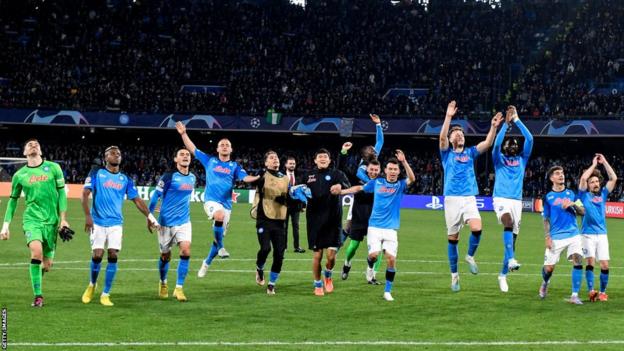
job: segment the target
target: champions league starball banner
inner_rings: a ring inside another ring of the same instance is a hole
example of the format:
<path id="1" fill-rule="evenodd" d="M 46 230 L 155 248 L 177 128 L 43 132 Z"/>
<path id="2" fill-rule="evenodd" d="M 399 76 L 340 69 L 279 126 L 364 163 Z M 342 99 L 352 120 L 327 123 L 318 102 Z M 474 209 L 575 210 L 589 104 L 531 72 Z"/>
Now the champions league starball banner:
<path id="1" fill-rule="evenodd" d="M 246 116 L 199 114 L 149 114 L 114 112 L 88 112 L 73 110 L 0 109 L 0 124 L 10 124 L 88 127 L 173 129 L 178 121 L 184 123 L 188 129 L 205 130 L 272 132 L 303 133 L 309 134 L 324 133 L 341 135 L 364 134 L 375 134 L 375 128 L 367 116 L 328 116 L 320 117 L 284 116 L 276 123 L 270 122 L 263 116 Z M 534 136 L 624 136 L 624 121 L 615 119 L 595 120 L 532 120 L 527 118 L 524 122 Z M 382 117 L 382 125 L 385 135 L 438 135 L 443 122 L 442 118 L 414 117 Z M 463 127 L 467 135 L 486 135 L 490 127 L 490 120 L 473 120 L 460 117 L 452 122 Z M 519 134 L 515 127 L 511 134 Z"/>

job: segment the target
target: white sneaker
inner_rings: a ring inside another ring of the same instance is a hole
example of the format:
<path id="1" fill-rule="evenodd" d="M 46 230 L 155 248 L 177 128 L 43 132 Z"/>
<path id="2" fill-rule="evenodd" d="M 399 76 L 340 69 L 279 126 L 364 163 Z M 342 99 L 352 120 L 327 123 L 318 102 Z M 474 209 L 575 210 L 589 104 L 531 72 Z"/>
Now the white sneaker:
<path id="1" fill-rule="evenodd" d="M 218 254 L 219 257 L 222 258 L 229 258 L 230 256 L 229 252 L 223 247 L 224 248 L 219 249 Z"/>
<path id="2" fill-rule="evenodd" d="M 508 268 L 510 272 L 517 271 L 521 266 L 521 264 L 514 258 L 513 258 L 508 261 Z"/>
<path id="3" fill-rule="evenodd" d="M 384 292 L 383 296 L 384 300 L 389 301 L 394 301 L 394 299 L 391 294 L 390 292 Z"/>
<path id="4" fill-rule="evenodd" d="M 375 279 L 375 273 L 373 269 L 369 267 L 367 267 L 366 272 L 366 278 L 369 283 Z"/>
<path id="5" fill-rule="evenodd" d="M 205 277 L 208 269 L 209 267 L 210 266 L 206 264 L 205 261 L 202 261 L 202 265 L 199 270 L 197 274 L 198 277 L 201 278 Z"/>
<path id="6" fill-rule="evenodd" d="M 473 256 L 466 255 L 465 260 L 469 265 L 469 269 L 471 273 L 475 275 L 478 274 L 478 267 L 475 261 Z"/>
<path id="7" fill-rule="evenodd" d="M 459 276 L 459 274 L 457 273 L 452 273 L 451 291 L 456 292 L 460 291 Z"/>
<path id="8" fill-rule="evenodd" d="M 508 292 L 509 288 L 508 285 L 506 278 L 507 277 L 503 275 L 499 275 L 498 278 L 499 285 L 501 292 L 505 292 L 504 293 Z"/>

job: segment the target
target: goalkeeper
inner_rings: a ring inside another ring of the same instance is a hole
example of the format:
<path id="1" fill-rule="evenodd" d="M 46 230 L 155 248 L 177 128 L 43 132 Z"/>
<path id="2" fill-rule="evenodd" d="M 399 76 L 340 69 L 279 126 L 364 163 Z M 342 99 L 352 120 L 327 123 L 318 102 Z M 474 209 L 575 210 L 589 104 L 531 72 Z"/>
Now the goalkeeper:
<path id="1" fill-rule="evenodd" d="M 266 170 L 254 184 L 257 188 L 251 215 L 256 219 L 256 229 L 260 248 L 257 254 L 256 269 L 256 283 L 261 286 L 265 285 L 264 267 L 272 245 L 273 249 L 273 262 L 271 268 L 267 290 L 267 295 L 275 295 L 275 286 L 280 274 L 286 245 L 286 223 L 287 205 L 286 201 L 288 196 L 295 200 L 306 202 L 311 193 L 305 186 L 296 186 L 289 189 L 289 178 L 278 171 L 280 163 L 278 155 L 274 151 L 268 150 L 264 156 L 264 163 Z"/>
<path id="2" fill-rule="evenodd" d="M 50 161 L 43 160 L 40 143 L 34 138 L 25 142 L 23 154 L 27 159 L 27 165 L 19 169 L 12 177 L 12 188 L 2 228 L 0 232 L 0 239 L 8 241 L 10 234 L 9 225 L 14 215 L 18 199 L 23 191 L 25 196 L 25 209 L 23 215 L 23 229 L 27 245 L 31 252 L 30 275 L 34 298 L 33 307 L 43 307 L 42 282 L 42 271 L 49 271 L 52 265 L 56 247 L 57 233 L 60 227 L 64 240 L 70 240 L 73 233 L 66 220 L 67 199 L 65 191 L 65 184 L 63 172 L 58 164 Z"/>

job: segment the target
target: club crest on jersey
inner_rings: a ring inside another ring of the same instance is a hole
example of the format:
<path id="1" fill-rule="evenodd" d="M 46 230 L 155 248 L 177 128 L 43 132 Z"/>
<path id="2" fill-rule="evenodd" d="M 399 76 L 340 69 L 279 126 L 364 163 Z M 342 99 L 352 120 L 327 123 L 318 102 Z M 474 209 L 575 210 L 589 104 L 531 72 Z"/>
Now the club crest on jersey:
<path id="1" fill-rule="evenodd" d="M 48 180 L 48 176 L 46 175 L 40 175 L 38 176 L 32 175 L 29 180 L 29 184 L 33 184 L 39 182 L 46 181 Z"/>
<path id="2" fill-rule="evenodd" d="M 330 181 L 331 180 L 331 176 L 330 175 L 326 175 L 325 178 L 326 181 Z"/>
<path id="3" fill-rule="evenodd" d="M 108 180 L 102 185 L 106 188 L 110 188 L 118 190 L 120 190 L 124 187 L 123 186 L 121 183 L 117 183 L 112 180 Z"/>
<path id="4" fill-rule="evenodd" d="M 231 169 L 224 167 L 220 165 L 218 165 L 212 170 L 217 173 L 228 174 L 228 175 L 231 174 Z"/>
<path id="5" fill-rule="evenodd" d="M 48 166 L 44 166 L 46 167 L 43 167 L 43 171 L 45 172 L 49 172 L 50 168 Z"/>

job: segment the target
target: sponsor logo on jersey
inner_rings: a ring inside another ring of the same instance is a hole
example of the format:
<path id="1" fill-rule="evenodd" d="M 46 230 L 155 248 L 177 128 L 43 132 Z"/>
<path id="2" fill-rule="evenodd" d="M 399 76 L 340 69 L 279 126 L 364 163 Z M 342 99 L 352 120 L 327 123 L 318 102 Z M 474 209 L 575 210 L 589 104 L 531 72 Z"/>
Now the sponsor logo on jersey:
<path id="1" fill-rule="evenodd" d="M 465 154 L 463 154 L 455 156 L 455 161 L 462 163 L 466 163 L 470 161 L 470 157 L 469 156 Z"/>
<path id="2" fill-rule="evenodd" d="M 504 162 L 506 166 L 516 167 L 520 165 L 520 161 L 516 159 L 508 159 Z"/>
<path id="3" fill-rule="evenodd" d="M 118 190 L 120 190 L 123 188 L 123 184 L 115 182 L 112 180 L 108 180 L 103 184 L 104 188 L 110 188 Z"/>
<path id="4" fill-rule="evenodd" d="M 46 181 L 50 178 L 46 175 L 42 175 L 36 176 L 37 175 L 32 175 L 29 180 L 29 184 L 33 184 L 39 182 Z"/>
<path id="5" fill-rule="evenodd" d="M 179 188 L 179 190 L 188 190 L 192 191 L 194 188 L 192 184 L 188 183 L 182 183 Z"/>
<path id="6" fill-rule="evenodd" d="M 567 199 L 567 201 L 571 201 L 570 199 L 566 198 L 559 198 L 555 199 L 555 200 L 552 205 L 555 206 L 563 205 L 563 204 Z"/>
<path id="7" fill-rule="evenodd" d="M 603 201 L 603 200 L 602 196 L 593 196 L 592 201 L 594 203 L 602 203 Z"/>
<path id="8" fill-rule="evenodd" d="M 216 173 L 228 174 L 228 175 L 232 173 L 231 169 L 224 167 L 220 165 L 219 165 L 212 169 Z"/>
<path id="9" fill-rule="evenodd" d="M 311 183 L 316 182 L 316 175 L 310 175 L 309 174 L 308 179 L 306 183 Z"/>
<path id="10" fill-rule="evenodd" d="M 393 187 L 382 186 L 378 189 L 379 193 L 384 193 L 391 194 L 395 193 L 397 189 Z"/>

